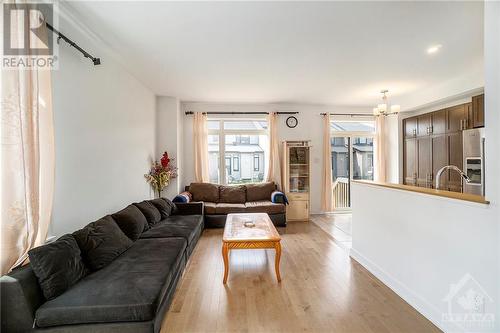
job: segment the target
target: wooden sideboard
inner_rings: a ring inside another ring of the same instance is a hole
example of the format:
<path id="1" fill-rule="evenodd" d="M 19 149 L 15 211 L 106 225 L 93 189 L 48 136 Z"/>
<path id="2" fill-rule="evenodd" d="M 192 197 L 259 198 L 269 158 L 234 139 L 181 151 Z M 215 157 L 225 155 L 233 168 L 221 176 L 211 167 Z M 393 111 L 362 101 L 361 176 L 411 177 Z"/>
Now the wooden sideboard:
<path id="1" fill-rule="evenodd" d="M 440 110 L 403 119 L 403 132 L 404 136 L 403 149 L 403 164 L 404 184 L 429 188 L 434 188 L 435 176 L 438 170 L 443 166 L 452 164 L 462 168 L 463 161 L 462 142 L 462 131 L 465 130 L 484 126 L 484 94 L 472 97 L 472 102 L 454 106 Z M 441 178 L 442 188 L 451 191 L 462 192 L 462 184 L 460 176 L 456 173 L 450 173 L 446 171 Z"/>

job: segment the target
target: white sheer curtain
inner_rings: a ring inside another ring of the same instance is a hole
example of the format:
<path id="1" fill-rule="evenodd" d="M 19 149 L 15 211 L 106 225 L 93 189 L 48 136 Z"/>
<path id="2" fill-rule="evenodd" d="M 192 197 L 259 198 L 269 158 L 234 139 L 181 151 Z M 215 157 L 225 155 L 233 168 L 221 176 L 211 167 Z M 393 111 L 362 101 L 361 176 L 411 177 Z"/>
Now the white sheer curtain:
<path id="1" fill-rule="evenodd" d="M 51 91 L 51 70 L 34 68 L 27 70 L 14 68 L 2 71 L 1 125 L 1 275 L 26 262 L 28 250 L 45 242 L 51 217 L 54 187 L 54 136 Z M 24 27 L 13 21 L 11 38 L 22 38 L 25 29 L 29 29 L 29 23 L 27 19 Z M 48 33 L 45 27 L 44 35 L 46 39 Z"/>
<path id="2" fill-rule="evenodd" d="M 203 113 L 199 112 L 195 112 L 194 115 L 193 125 L 194 143 L 194 156 L 195 178 L 196 182 L 209 182 L 209 172 L 208 145 L 208 136 L 207 115 Z"/>
<path id="3" fill-rule="evenodd" d="M 386 182 L 386 165 L 385 161 L 386 157 L 385 150 L 385 116 L 381 115 L 381 116 L 376 117 L 376 123 L 375 146 L 375 157 L 374 161 L 375 165 L 374 164 L 375 173 L 374 180 L 380 182 Z"/>
<path id="4" fill-rule="evenodd" d="M 268 117 L 267 115 L 269 134 L 269 161 L 268 165 L 266 181 L 270 182 L 271 181 L 275 182 L 281 190 L 280 184 L 281 182 L 280 154 L 279 153 L 279 140 L 277 131 L 278 121 L 278 113 L 269 113 Z"/>
<path id="5" fill-rule="evenodd" d="M 330 138 L 330 116 L 328 113 L 323 116 L 323 159 L 322 182 L 322 186 L 321 207 L 324 212 L 329 212 L 334 210 L 333 190 L 332 177 L 331 149 Z"/>

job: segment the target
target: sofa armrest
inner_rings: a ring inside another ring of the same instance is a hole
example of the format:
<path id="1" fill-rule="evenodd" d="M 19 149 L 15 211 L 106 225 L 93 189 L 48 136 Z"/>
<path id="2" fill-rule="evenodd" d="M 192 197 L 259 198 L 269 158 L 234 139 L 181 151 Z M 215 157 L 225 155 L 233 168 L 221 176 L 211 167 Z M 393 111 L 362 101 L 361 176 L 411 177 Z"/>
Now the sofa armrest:
<path id="1" fill-rule="evenodd" d="M 204 210 L 204 206 L 203 202 L 190 202 L 188 203 L 176 203 L 175 215 L 203 215 Z"/>
<path id="2" fill-rule="evenodd" d="M 36 277 L 30 266 L 24 266 L 13 271 L 7 275 L 0 277 L 0 283 L 1 305 L 1 327 L 0 331 L 5 332 L 27 332 L 31 331 L 35 324 L 35 312 L 45 301 L 43 294 Z"/>
<path id="3" fill-rule="evenodd" d="M 281 203 L 287 205 L 289 204 L 288 200 L 286 196 L 283 192 L 279 191 L 273 191 L 271 195 L 271 202 L 276 203 Z"/>

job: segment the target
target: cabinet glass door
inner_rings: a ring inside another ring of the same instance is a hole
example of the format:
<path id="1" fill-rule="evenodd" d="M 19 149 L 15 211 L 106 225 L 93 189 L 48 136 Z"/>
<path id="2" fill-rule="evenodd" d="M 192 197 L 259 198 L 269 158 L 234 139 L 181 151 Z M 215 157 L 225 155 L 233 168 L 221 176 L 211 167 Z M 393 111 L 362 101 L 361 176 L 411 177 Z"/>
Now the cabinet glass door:
<path id="1" fill-rule="evenodd" d="M 305 147 L 289 147 L 289 191 L 298 193 L 305 192 L 309 192 L 309 149 Z"/>

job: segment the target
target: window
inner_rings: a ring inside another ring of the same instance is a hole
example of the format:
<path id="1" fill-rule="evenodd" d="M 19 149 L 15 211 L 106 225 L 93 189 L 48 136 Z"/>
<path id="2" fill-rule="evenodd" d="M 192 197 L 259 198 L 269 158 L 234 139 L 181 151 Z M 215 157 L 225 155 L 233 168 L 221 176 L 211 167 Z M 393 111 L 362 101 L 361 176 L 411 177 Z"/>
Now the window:
<path id="1" fill-rule="evenodd" d="M 331 150 L 333 185 L 333 198 L 336 209 L 349 209 L 350 205 L 350 180 L 357 179 L 373 180 L 374 172 L 374 151 L 373 140 L 375 133 L 375 122 L 372 117 L 360 118 L 362 119 L 338 120 L 331 121 Z"/>
<path id="2" fill-rule="evenodd" d="M 259 171 L 260 169 L 260 157 L 259 155 L 255 155 L 254 158 L 253 162 L 254 170 L 255 171 Z"/>
<path id="3" fill-rule="evenodd" d="M 208 124 L 209 138 L 208 136 L 210 162 L 209 167 L 210 181 L 222 184 L 239 184 L 261 182 L 264 180 L 265 161 L 268 159 L 268 151 L 269 141 L 267 131 L 267 121 L 260 119 L 209 119 Z M 219 168 L 220 163 L 224 163 L 224 168 Z"/>
<path id="4" fill-rule="evenodd" d="M 235 156 L 237 157 L 233 157 L 233 171 L 239 171 L 239 157 Z"/>

